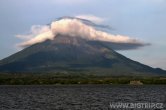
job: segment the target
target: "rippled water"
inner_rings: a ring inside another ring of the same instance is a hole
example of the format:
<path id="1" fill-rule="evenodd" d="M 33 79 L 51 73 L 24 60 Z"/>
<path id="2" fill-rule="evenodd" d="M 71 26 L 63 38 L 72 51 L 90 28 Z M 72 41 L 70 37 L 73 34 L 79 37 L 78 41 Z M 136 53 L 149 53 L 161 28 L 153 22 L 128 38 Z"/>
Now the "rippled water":
<path id="1" fill-rule="evenodd" d="M 111 110 L 110 106 L 109 106 L 111 102 L 147 102 L 166 103 L 166 86 L 156 86 L 152 85 L 142 86 L 117 85 L 116 85 L 58 85 L 54 86 L 0 86 L 0 110 Z"/>

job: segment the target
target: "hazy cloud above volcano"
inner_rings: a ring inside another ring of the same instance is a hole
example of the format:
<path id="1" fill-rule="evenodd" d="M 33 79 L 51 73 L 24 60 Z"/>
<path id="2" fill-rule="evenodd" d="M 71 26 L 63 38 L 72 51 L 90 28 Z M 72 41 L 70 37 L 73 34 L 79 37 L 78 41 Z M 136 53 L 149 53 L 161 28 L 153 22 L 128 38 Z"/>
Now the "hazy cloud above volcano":
<path id="1" fill-rule="evenodd" d="M 32 26 L 29 34 L 21 35 L 17 34 L 19 35 L 16 35 L 16 37 L 24 40 L 29 40 L 34 38 L 34 37 L 44 33 L 47 33 L 49 30 L 50 32 L 50 30 L 49 26 L 44 25 L 46 26 L 37 25 L 33 25 L 35 26 Z"/>
<path id="2" fill-rule="evenodd" d="M 78 18 L 85 19 L 92 21 L 96 23 L 101 23 L 106 19 L 92 15 L 88 15 L 84 14 L 83 15 L 79 15 L 75 16 Z"/>
<path id="3" fill-rule="evenodd" d="M 114 48 L 119 50 L 124 49 L 130 49 L 137 48 L 141 46 L 145 46 L 146 44 L 137 39 L 129 37 L 129 36 L 118 35 L 114 35 L 100 30 L 97 30 L 94 25 L 83 22 L 86 20 L 74 18 L 62 18 L 52 22 L 50 25 L 46 25 L 42 26 L 40 25 L 32 26 L 30 32 L 30 34 L 20 35 L 16 35 L 17 38 L 25 39 L 23 40 L 25 41 L 18 45 L 24 47 L 29 46 L 38 43 L 42 42 L 48 39 L 53 40 L 56 36 L 57 34 L 68 35 L 74 37 L 80 37 L 89 40 L 95 40 L 107 42 L 111 43 L 112 48 L 113 47 L 117 47 L 119 48 Z"/>

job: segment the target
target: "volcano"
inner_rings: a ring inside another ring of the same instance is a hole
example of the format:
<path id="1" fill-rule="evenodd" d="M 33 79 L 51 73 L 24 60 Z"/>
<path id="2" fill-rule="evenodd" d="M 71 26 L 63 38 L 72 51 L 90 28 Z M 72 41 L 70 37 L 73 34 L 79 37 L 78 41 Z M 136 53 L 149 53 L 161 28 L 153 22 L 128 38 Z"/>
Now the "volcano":
<path id="1" fill-rule="evenodd" d="M 118 53 L 112 49 L 108 42 L 100 41 L 93 41 L 81 38 L 82 37 L 74 37 L 65 35 L 61 35 L 59 34 L 52 40 L 47 40 L 43 42 L 34 44 L 0 61 L 0 72 L 9 72 L 16 73 L 14 72 L 33 73 L 84 73 L 100 75 L 137 75 L 162 74 L 166 73 L 166 71 L 163 70 L 158 68 L 158 69 L 153 68 L 132 60 Z"/>

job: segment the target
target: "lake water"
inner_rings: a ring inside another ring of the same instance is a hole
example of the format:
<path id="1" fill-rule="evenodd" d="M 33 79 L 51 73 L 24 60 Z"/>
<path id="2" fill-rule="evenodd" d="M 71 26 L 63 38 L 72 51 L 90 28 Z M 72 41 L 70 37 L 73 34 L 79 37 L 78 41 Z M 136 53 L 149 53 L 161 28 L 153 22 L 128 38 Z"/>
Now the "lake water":
<path id="1" fill-rule="evenodd" d="M 116 103 L 120 102 L 125 103 L 161 103 L 166 104 L 166 86 L 152 85 L 141 86 L 121 85 L 56 85 L 54 86 L 0 86 L 0 110 L 112 110 L 110 107 L 110 103 Z M 134 109 L 128 109 L 131 110 L 136 110 Z M 113 110 L 117 110 L 119 109 L 115 109 Z"/>

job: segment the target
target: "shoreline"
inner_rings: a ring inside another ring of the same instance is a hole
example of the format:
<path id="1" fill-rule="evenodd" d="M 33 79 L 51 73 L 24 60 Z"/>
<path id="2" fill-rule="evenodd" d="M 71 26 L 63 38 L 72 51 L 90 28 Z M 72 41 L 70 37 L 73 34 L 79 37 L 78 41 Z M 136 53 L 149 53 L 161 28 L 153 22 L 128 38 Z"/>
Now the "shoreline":
<path id="1" fill-rule="evenodd" d="M 145 76 L 103 76 L 85 75 L 79 75 L 81 74 L 76 75 L 68 74 L 68 75 L 50 74 L 8 74 L 10 73 L 6 74 L 2 73 L 4 74 L 0 74 L 0 85 L 74 85 L 92 84 L 96 84 L 100 85 L 102 84 L 115 85 L 165 85 L 166 83 L 166 77 L 164 76 L 155 76 L 151 77 Z"/>

